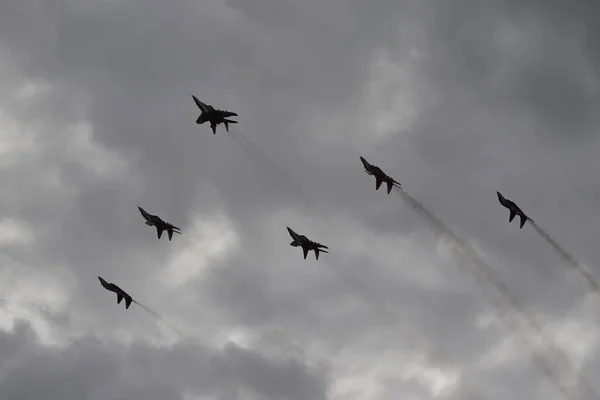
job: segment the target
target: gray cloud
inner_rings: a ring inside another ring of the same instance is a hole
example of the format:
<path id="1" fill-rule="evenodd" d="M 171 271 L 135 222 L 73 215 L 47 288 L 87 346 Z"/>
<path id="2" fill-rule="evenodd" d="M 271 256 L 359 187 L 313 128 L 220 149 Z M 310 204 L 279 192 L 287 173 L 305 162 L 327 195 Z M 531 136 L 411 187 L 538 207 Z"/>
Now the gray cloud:
<path id="1" fill-rule="evenodd" d="M 14 397 L 89 398 L 182 398 L 188 389 L 208 398 L 330 399 L 462 397 L 473 391 L 480 398 L 551 398 L 559 396 L 506 327 L 484 323 L 498 312 L 493 287 L 468 275 L 465 263 L 397 196 L 375 191 L 373 179 L 363 174 L 357 152 L 390 173 L 411 193 L 479 250 L 518 299 L 538 315 L 587 377 L 595 373 L 597 325 L 592 306 L 581 301 L 587 287 L 529 227 L 520 231 L 494 197 L 497 189 L 516 202 L 581 261 L 592 263 L 600 256 L 596 244 L 597 167 L 596 106 L 598 55 L 597 5 L 591 2 L 535 1 L 374 2 L 172 1 L 77 2 L 28 0 L 4 2 L 0 8 L 0 96 L 1 204 L 2 290 L 2 392 Z M 259 150 L 245 150 L 222 130 L 215 135 L 193 122 L 198 114 L 189 92 L 216 106 L 239 112 L 239 126 L 233 128 Z M 125 311 L 96 283 L 98 274 L 120 285 L 194 339 L 175 338 L 136 306 Z M 288 246 L 286 224 L 332 248 L 318 263 Z M 154 230 L 143 225 L 136 204 L 161 216 L 185 231 L 171 242 L 157 241 Z M 9 329 L 13 313 L 32 324 Z M 249 347 L 221 346 L 233 337 Z M 459 388 L 441 389 L 455 379 Z M 422 342 L 437 344 L 427 352 Z"/>
<path id="2" fill-rule="evenodd" d="M 0 348 L 3 354 L 1 367 L 2 371 L 1 387 L 6 399 L 29 398 L 52 398 L 75 399 L 84 398 L 183 399 L 185 394 L 199 396 L 213 396 L 217 398 L 243 398 L 243 393 L 254 394 L 259 398 L 320 399 L 326 398 L 327 383 L 326 372 L 306 366 L 303 362 L 298 360 L 267 357 L 257 352 L 230 345 L 222 349 L 212 349 L 197 344 L 183 342 L 168 350 L 141 343 L 129 347 L 112 343 L 105 343 L 93 337 L 86 337 L 72 343 L 66 349 L 47 349 L 36 343 L 34 334 L 27 325 L 20 323 L 15 328 L 14 333 L 3 333 L 0 339 Z"/>

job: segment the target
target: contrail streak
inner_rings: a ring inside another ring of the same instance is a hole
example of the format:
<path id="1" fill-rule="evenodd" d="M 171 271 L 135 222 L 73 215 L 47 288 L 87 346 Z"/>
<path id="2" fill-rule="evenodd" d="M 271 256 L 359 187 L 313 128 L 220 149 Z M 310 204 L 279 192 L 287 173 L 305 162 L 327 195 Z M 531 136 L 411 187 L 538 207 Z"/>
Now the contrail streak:
<path id="1" fill-rule="evenodd" d="M 247 138 L 234 128 L 227 132 L 231 138 L 237 142 L 256 165 L 271 177 L 280 189 L 284 183 L 289 187 L 310 207 L 314 206 L 309 197 L 305 196 L 299 185 L 292 180 L 276 163 Z M 344 268 L 330 259 L 325 262 L 331 271 L 341 280 L 354 296 L 358 297 L 370 306 L 377 310 L 381 316 L 391 319 L 397 319 L 399 315 L 395 315 L 390 310 L 386 302 L 378 296 L 375 298 L 368 298 L 363 294 L 355 280 L 345 273 Z M 442 352 L 441 346 L 420 339 L 418 343 L 414 343 L 411 347 L 416 348 L 421 351 L 430 358 L 434 358 L 434 353 L 440 356 Z M 463 391 L 469 394 L 471 399 L 482 400 L 481 396 L 464 387 Z M 422 335 L 414 335 L 414 337 L 419 337 Z"/>
<path id="2" fill-rule="evenodd" d="M 600 296 L 600 287 L 593 277 L 590 272 L 586 270 L 585 266 L 580 263 L 570 254 L 556 241 L 546 232 L 534 222 L 530 220 L 531 225 L 533 226 L 535 231 L 541 235 L 570 265 L 572 267 L 576 269 L 587 281 L 590 286 L 595 292 L 596 294 Z"/>
<path id="3" fill-rule="evenodd" d="M 296 196 L 301 197 L 309 206 L 313 206 L 311 201 L 299 187 L 298 183 L 293 181 L 283 170 L 278 164 L 247 138 L 234 128 L 229 131 L 226 131 L 229 136 L 239 144 L 249 157 L 260 168 L 270 176 L 279 185 L 285 184 L 295 192 Z"/>
<path id="4" fill-rule="evenodd" d="M 551 350 L 560 357 L 563 362 L 572 371 L 573 376 L 577 376 L 576 369 L 572 366 L 563 350 L 546 337 L 541 325 L 534 316 L 524 311 L 524 307 L 513 297 L 505 283 L 498 278 L 490 265 L 483 261 L 471 247 L 458 236 L 445 224 L 418 201 L 410 195 L 402 188 L 397 188 L 397 192 L 407 201 L 412 208 L 426 217 L 434 226 L 437 230 L 453 240 L 457 246 L 485 275 L 487 280 L 496 288 L 509 304 L 513 310 L 523 317 L 530 327 L 534 330 L 545 345 L 547 350 Z M 561 374 L 547 362 L 542 359 L 535 357 L 536 353 L 534 351 L 534 359 L 548 378 L 565 397 L 569 397 L 569 390 L 561 383 Z M 597 397 L 599 397 L 595 390 L 582 376 L 580 378 L 584 385 Z M 528 335 L 523 335 L 523 339 L 531 345 Z M 513 325 L 511 324 L 507 327 L 512 331 Z"/>
<path id="5" fill-rule="evenodd" d="M 159 314 L 148 307 L 135 300 L 132 299 L 132 302 L 136 304 L 153 316 L 176 333 L 182 337 L 184 336 L 181 332 L 165 320 Z"/>

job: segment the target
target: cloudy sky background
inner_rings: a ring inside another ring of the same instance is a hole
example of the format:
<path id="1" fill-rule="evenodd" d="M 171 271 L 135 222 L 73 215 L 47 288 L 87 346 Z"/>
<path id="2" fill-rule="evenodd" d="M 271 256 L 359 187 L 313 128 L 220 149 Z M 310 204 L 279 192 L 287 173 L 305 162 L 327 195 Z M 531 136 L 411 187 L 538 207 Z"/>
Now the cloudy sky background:
<path id="1" fill-rule="evenodd" d="M 364 172 L 357 154 L 382 167 L 480 253 L 511 290 L 511 294 L 544 324 L 545 331 L 567 354 L 572 368 L 555 356 L 552 363 L 578 400 L 598 398 L 573 377 L 573 372 L 588 381 L 598 374 L 599 302 L 583 281 L 531 227 L 508 223 L 508 211 L 497 204 L 496 189 L 511 199 L 600 278 L 598 235 L 600 145 L 597 118 L 600 57 L 599 5 L 597 1 L 469 0 L 436 1 L 128 0 L 6 0 L 0 3 L 0 296 L 0 395 L 1 399 L 90 400 L 220 400 L 507 399 L 564 399 L 531 357 L 532 349 L 544 358 L 549 351 L 537 339 L 525 346 L 519 328 L 508 329 L 495 317 L 506 310 L 490 284 L 469 274 L 468 263 L 397 195 L 386 196 Z M 199 112 L 189 92 L 208 103 L 240 113 L 232 133 L 248 140 L 251 147 L 242 147 L 220 127 L 215 137 L 207 126 L 194 124 Z M 128 311 L 98 284 L 97 275 L 114 282 L 164 317 L 165 325 L 134 304 Z M 318 262 L 290 246 L 286 225 L 331 248 Z M 143 223 L 137 204 L 183 229 L 170 243 Z"/>

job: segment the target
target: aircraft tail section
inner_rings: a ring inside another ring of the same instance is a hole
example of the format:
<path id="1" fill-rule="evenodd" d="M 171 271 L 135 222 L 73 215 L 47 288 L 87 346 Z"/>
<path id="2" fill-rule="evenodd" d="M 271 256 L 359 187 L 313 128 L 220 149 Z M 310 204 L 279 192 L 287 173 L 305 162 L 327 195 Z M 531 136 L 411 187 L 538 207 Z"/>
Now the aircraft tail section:
<path id="1" fill-rule="evenodd" d="M 126 299 L 126 304 L 125 302 L 126 308 L 127 309 L 129 308 L 131 304 L 133 299 L 131 298 L 133 297 L 128 296 Z"/>
<path id="2" fill-rule="evenodd" d="M 394 183 L 393 181 L 388 181 L 387 184 L 387 194 L 390 194 L 393 187 Z"/>
<path id="3" fill-rule="evenodd" d="M 520 229 L 522 229 L 524 225 L 528 218 L 524 215 L 521 215 L 520 218 Z"/>
<path id="4" fill-rule="evenodd" d="M 227 119 L 224 119 L 223 122 L 227 132 L 228 130 L 229 132 L 229 124 L 232 123 L 234 124 L 239 122 Z"/>
<path id="5" fill-rule="evenodd" d="M 173 230 L 171 229 L 169 229 L 168 232 L 168 238 L 170 242 L 172 239 L 173 234 Z"/>

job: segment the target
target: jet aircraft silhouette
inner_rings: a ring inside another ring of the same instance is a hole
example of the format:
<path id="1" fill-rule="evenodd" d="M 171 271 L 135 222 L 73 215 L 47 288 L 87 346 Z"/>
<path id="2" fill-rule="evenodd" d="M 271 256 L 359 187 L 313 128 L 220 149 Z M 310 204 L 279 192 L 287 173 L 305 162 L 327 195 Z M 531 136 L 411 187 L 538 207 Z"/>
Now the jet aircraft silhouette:
<path id="1" fill-rule="evenodd" d="M 164 221 L 159 217 L 155 215 L 151 215 L 142 208 L 138 206 L 138 208 L 142 215 L 146 220 L 145 224 L 149 226 L 154 226 L 156 227 L 158 239 L 160 239 L 163 232 L 165 230 L 167 231 L 169 240 L 170 242 L 172 239 L 173 233 L 181 234 L 180 230 L 181 229 L 169 223 Z"/>
<path id="2" fill-rule="evenodd" d="M 514 219 L 516 215 L 520 215 L 520 229 L 522 229 L 526 221 L 529 220 L 532 222 L 535 222 L 525 214 L 514 202 L 510 200 L 505 198 L 501 193 L 497 191 L 498 201 L 499 199 L 500 204 L 510 210 L 509 219 L 509 224 Z"/>
<path id="3" fill-rule="evenodd" d="M 313 241 L 309 240 L 306 236 L 297 234 L 291 228 L 287 227 L 289 233 L 293 240 L 290 244 L 291 246 L 296 247 L 300 246 L 303 249 L 304 259 L 306 259 L 309 251 L 312 250 L 315 252 L 315 256 L 318 261 L 320 252 L 327 253 L 329 252 L 322 249 L 328 249 L 328 247 Z"/>
<path id="4" fill-rule="evenodd" d="M 360 157 L 366 172 L 370 175 L 375 176 L 376 180 L 376 190 L 378 190 L 383 182 L 386 182 L 387 186 L 387 193 L 390 194 L 393 186 L 401 187 L 400 183 L 396 181 L 392 178 L 386 174 L 378 167 L 367 162 L 367 160 L 361 156 Z"/>
<path id="5" fill-rule="evenodd" d="M 223 123 L 228 132 L 230 122 L 231 123 L 238 123 L 238 121 L 234 121 L 226 118 L 233 116 L 237 116 L 239 114 L 225 110 L 215 109 L 212 105 L 208 105 L 202 102 L 196 97 L 192 94 L 193 99 L 196 104 L 201 110 L 201 115 L 197 118 L 196 123 L 198 124 L 202 124 L 205 122 L 210 122 L 213 134 L 216 134 L 216 128 L 219 124 Z"/>
<path id="6" fill-rule="evenodd" d="M 117 294 L 117 304 L 119 304 L 125 298 L 125 308 L 128 309 L 133 301 L 132 297 L 115 284 L 106 282 L 104 279 L 98 276 L 101 284 L 104 288 Z"/>

